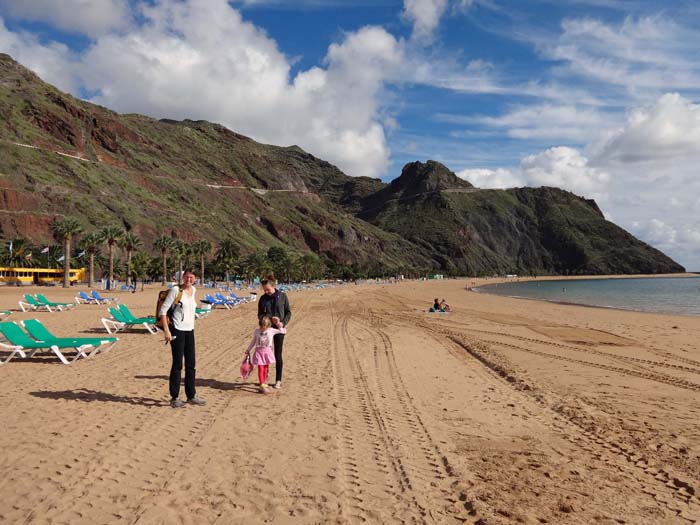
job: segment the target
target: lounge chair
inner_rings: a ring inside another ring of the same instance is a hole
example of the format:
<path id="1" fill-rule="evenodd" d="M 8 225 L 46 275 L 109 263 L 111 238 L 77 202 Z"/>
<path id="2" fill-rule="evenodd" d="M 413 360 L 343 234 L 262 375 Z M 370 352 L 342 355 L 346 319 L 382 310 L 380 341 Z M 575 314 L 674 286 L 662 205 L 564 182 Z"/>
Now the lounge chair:
<path id="1" fill-rule="evenodd" d="M 227 309 L 231 308 L 229 303 L 227 301 L 223 301 L 218 299 L 216 299 L 210 294 L 206 294 L 204 299 L 200 301 L 206 304 L 210 304 L 213 307 L 221 306 Z"/>
<path id="2" fill-rule="evenodd" d="M 120 299 L 111 297 L 109 298 L 105 298 L 100 295 L 97 291 L 98 290 L 93 290 L 92 293 L 92 297 L 102 304 L 109 303 L 118 303 Z"/>
<path id="3" fill-rule="evenodd" d="M 124 315 L 128 319 L 136 321 L 147 321 L 155 324 L 157 319 L 151 316 L 137 318 L 133 314 L 129 309 L 127 305 L 123 304 L 119 304 L 118 308 Z"/>
<path id="4" fill-rule="evenodd" d="M 36 294 L 36 300 L 42 304 L 57 308 L 60 312 L 64 309 L 70 309 L 75 307 L 77 303 L 70 303 L 54 302 L 50 301 L 42 294 Z"/>
<path id="5" fill-rule="evenodd" d="M 234 292 L 230 291 L 229 296 L 233 299 L 242 303 L 246 303 L 252 300 L 251 296 L 247 298 L 237 296 Z"/>
<path id="6" fill-rule="evenodd" d="M 8 310 L 9 311 L 0 311 L 0 321 L 6 318 L 12 314 L 12 312 Z"/>
<path id="7" fill-rule="evenodd" d="M 23 312 L 34 311 L 39 311 L 45 308 L 49 313 L 54 311 L 50 305 L 43 304 L 38 301 L 35 297 L 29 294 L 25 294 L 23 297 L 25 301 L 18 301 L 20 308 Z"/>
<path id="8" fill-rule="evenodd" d="M 227 297 L 220 293 L 216 293 L 215 296 L 218 300 L 222 301 L 230 305 L 231 306 L 236 306 L 241 303 L 240 302 L 240 301 L 231 297 Z"/>
<path id="9" fill-rule="evenodd" d="M 50 351 L 54 352 L 61 362 L 67 365 L 74 363 L 80 357 L 86 358 L 89 356 L 84 352 L 90 348 L 94 348 L 94 345 L 88 344 L 79 344 L 71 342 L 65 343 L 65 342 L 34 340 L 26 333 L 15 322 L 0 322 L 0 333 L 10 344 L 0 343 L 0 346 L 13 350 L 12 355 L 5 362 L 9 361 L 16 353 L 23 357 L 27 357 L 25 352 L 29 351 L 29 358 L 41 351 Z M 76 355 L 69 361 L 61 351 L 61 349 L 72 348 L 76 350 Z"/>
<path id="10" fill-rule="evenodd" d="M 75 297 L 76 303 L 81 304 L 100 304 L 100 300 L 99 302 L 96 298 L 90 296 L 85 292 L 80 290 L 79 295 Z"/>
<path id="11" fill-rule="evenodd" d="M 94 350 L 86 356 L 91 357 L 99 352 L 105 352 L 110 350 L 119 339 L 115 337 L 96 338 L 92 337 L 83 337 L 67 338 L 54 336 L 38 319 L 29 319 L 21 322 L 21 324 L 32 338 L 51 344 L 64 345 L 76 345 L 75 348 L 86 345 L 93 346 Z"/>
<path id="12" fill-rule="evenodd" d="M 213 308 L 196 308 L 195 311 L 195 315 L 196 319 L 201 319 L 207 316 L 211 313 L 212 309 Z"/>
<path id="13" fill-rule="evenodd" d="M 112 329 L 115 333 L 121 330 L 130 328 L 141 324 L 149 333 L 154 334 L 158 332 L 158 329 L 155 325 L 155 320 L 153 317 L 143 318 L 137 318 L 125 315 L 124 311 L 110 306 L 109 311 L 112 317 L 113 318 L 102 318 L 101 321 L 106 330 L 109 334 L 113 333 Z"/>

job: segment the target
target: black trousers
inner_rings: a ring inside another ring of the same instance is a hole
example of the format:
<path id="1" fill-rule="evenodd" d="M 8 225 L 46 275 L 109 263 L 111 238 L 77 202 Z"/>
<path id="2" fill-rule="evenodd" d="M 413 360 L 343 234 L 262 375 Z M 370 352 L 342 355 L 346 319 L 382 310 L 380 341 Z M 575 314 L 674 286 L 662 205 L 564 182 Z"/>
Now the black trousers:
<path id="1" fill-rule="evenodd" d="M 276 382 L 282 380 L 283 360 L 283 346 L 285 334 L 276 334 L 273 338 L 274 349 L 275 359 L 276 378 Z"/>
<path id="2" fill-rule="evenodd" d="M 184 356 L 185 368 L 185 392 L 188 399 L 194 398 L 196 394 L 195 387 L 195 376 L 196 368 L 194 331 L 182 331 L 172 328 L 170 330 L 175 339 L 171 341 L 172 359 L 172 364 L 169 379 L 170 398 L 178 398 L 180 389 L 181 375 Z"/>

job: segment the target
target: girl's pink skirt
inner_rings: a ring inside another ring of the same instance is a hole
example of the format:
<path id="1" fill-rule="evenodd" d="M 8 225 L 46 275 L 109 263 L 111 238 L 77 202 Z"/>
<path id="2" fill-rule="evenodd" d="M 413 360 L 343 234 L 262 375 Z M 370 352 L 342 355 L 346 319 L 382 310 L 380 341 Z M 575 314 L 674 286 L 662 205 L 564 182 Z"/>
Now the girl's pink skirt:
<path id="1" fill-rule="evenodd" d="M 267 365 L 275 363 L 275 358 L 273 350 L 269 347 L 265 347 L 261 348 L 256 348 L 253 356 L 252 365 Z"/>

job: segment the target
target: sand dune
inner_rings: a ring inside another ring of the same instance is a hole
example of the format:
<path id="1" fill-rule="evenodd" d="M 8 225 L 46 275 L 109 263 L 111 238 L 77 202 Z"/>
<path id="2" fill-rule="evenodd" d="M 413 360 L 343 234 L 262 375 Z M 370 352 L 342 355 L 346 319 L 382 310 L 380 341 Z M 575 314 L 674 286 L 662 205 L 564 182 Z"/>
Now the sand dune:
<path id="1" fill-rule="evenodd" d="M 474 280 L 356 286 L 290 294 L 294 315 L 285 344 L 285 388 L 268 397 L 257 394 L 253 383 L 238 380 L 239 360 L 255 325 L 255 305 L 217 312 L 197 323 L 198 392 L 208 406 L 172 410 L 168 405 L 167 380 L 170 352 L 159 337 L 139 331 L 127 332 L 111 352 L 66 367 L 48 355 L 1 365 L 0 432 L 0 522 L 7 523 L 640 523 L 694 523 L 700 520 L 700 319 L 604 310 L 497 297 L 465 291 Z M 105 306 L 80 305 L 75 312 L 13 314 L 11 319 L 39 318 L 58 335 L 89 334 L 100 329 Z M 137 314 L 150 315 L 156 287 L 142 293 L 118 295 Z M 446 297 L 455 309 L 449 316 L 422 312 L 435 296 Z M 15 308 L 21 290 L 0 288 L 0 309 Z M 42 289 L 53 300 L 71 299 L 76 290 Z"/>

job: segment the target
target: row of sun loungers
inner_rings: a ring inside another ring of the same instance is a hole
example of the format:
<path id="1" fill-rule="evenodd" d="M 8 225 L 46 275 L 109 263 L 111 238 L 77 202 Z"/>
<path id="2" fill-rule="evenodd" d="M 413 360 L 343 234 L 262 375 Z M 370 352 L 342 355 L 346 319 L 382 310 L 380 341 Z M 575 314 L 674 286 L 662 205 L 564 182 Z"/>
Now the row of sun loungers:
<path id="1" fill-rule="evenodd" d="M 34 296 L 28 294 L 23 295 L 24 301 L 18 301 L 20 308 L 23 312 L 32 311 L 38 311 L 45 310 L 49 312 L 57 311 L 61 311 L 73 308 L 78 304 L 76 303 L 72 303 L 54 302 L 50 301 L 42 294 L 37 294 Z"/>
<path id="2" fill-rule="evenodd" d="M 82 291 L 79 292 L 78 296 L 75 297 L 77 303 L 88 304 L 99 304 L 118 303 L 120 299 L 111 297 L 107 298 L 101 296 L 96 290 L 92 290 L 92 295 L 88 295 L 86 292 Z"/>
<path id="3" fill-rule="evenodd" d="M 114 337 L 100 337 L 96 338 L 88 337 L 67 338 L 54 336 L 40 321 L 35 319 L 22 321 L 21 326 L 14 322 L 0 322 L 0 333 L 4 338 L 6 342 L 0 342 L 0 348 L 9 350 L 10 354 L 4 360 L 0 359 L 0 365 L 4 364 L 18 356 L 22 358 L 32 357 L 39 352 L 53 352 L 63 364 L 70 365 L 80 358 L 89 358 L 100 352 L 107 352 L 119 339 Z M 67 349 L 73 349 L 77 352 L 70 360 L 62 352 Z"/>
<path id="4" fill-rule="evenodd" d="M 109 334 L 115 333 L 122 330 L 141 327 L 145 328 L 149 333 L 154 334 L 160 330 L 156 327 L 156 318 L 151 316 L 145 317 L 136 317 L 125 304 L 121 304 L 116 307 L 109 307 L 110 318 L 102 318 L 101 321 L 104 327 Z M 196 308 L 195 313 L 196 319 L 201 319 L 210 313 L 212 309 L 204 308 Z"/>
<path id="5" fill-rule="evenodd" d="M 232 291 L 228 297 L 216 292 L 215 297 L 210 294 L 206 294 L 204 299 L 201 302 L 208 304 L 213 308 L 219 307 L 229 309 L 240 305 L 249 302 L 252 298 L 244 298 L 236 296 Z"/>

